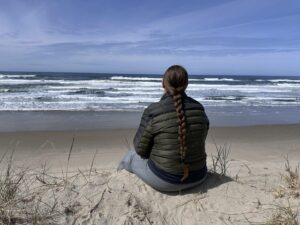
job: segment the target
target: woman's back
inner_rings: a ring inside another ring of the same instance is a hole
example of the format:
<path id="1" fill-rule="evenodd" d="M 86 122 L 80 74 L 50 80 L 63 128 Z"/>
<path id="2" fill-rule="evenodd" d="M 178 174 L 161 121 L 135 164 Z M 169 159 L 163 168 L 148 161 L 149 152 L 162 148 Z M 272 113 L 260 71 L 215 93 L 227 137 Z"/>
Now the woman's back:
<path id="1" fill-rule="evenodd" d="M 159 102 L 151 104 L 144 112 L 141 122 L 141 124 L 136 134 L 134 141 L 135 148 L 138 154 L 145 158 L 148 158 L 160 169 L 171 174 L 182 175 L 183 171 L 181 163 L 180 148 L 180 143 L 178 137 L 178 119 L 174 104 L 171 94 L 165 93 Z M 182 99 L 182 105 L 184 110 L 186 127 L 186 145 L 187 149 L 186 158 L 186 162 L 189 166 L 189 171 L 195 171 L 204 167 L 206 163 L 205 142 L 209 125 L 209 121 L 204 110 L 204 107 L 197 101 L 183 94 Z"/>
<path id="2" fill-rule="evenodd" d="M 168 68 L 165 73 L 162 82 L 165 93 L 162 97 L 159 102 L 153 103 L 146 108 L 143 114 L 140 125 L 134 139 L 135 151 L 129 151 L 120 163 L 118 169 L 125 169 L 130 172 L 133 172 L 145 182 L 154 188 L 161 191 L 175 191 L 182 190 L 193 187 L 202 183 L 205 179 L 207 174 L 205 145 L 205 141 L 209 127 L 209 121 L 203 107 L 200 103 L 186 95 L 185 91 L 188 85 L 188 76 L 187 71 L 181 66 L 175 65 Z"/>

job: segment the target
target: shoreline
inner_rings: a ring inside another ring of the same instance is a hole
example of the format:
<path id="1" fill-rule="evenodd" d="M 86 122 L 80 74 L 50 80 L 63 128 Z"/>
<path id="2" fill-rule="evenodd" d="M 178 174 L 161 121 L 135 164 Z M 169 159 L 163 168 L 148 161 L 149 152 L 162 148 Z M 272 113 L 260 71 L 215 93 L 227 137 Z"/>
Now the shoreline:
<path id="1" fill-rule="evenodd" d="M 71 130 L 75 131 L 88 130 L 117 129 L 138 128 L 143 111 L 132 112 L 128 111 L 0 111 L 0 132 L 33 131 L 64 131 Z M 221 107 L 221 109 L 212 107 L 206 107 L 206 112 L 210 121 L 210 127 L 240 127 L 249 126 L 272 125 L 277 125 L 300 124 L 299 109 L 295 108 L 272 108 L 268 107 L 264 108 L 250 107 Z"/>

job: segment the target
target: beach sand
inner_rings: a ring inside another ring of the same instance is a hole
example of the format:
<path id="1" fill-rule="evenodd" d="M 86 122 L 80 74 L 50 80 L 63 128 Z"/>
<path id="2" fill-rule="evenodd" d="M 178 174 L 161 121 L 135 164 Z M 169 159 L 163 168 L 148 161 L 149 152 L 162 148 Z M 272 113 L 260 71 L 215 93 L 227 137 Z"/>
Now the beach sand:
<path id="1" fill-rule="evenodd" d="M 10 152 L 14 151 L 14 164 L 22 168 L 29 166 L 31 175 L 35 173 L 34 178 L 42 178 L 33 171 L 38 171 L 45 162 L 49 170 L 43 184 L 40 179 L 31 179 L 31 189 L 38 187 L 43 191 L 34 194 L 43 202 L 47 202 L 48 206 L 55 205 L 53 212 L 61 212 L 51 214 L 55 223 L 62 224 L 189 224 L 263 224 L 270 220 L 280 207 L 289 207 L 296 213 L 300 205 L 299 187 L 295 189 L 289 189 L 283 177 L 288 174 L 285 170 L 285 156 L 289 156 L 290 167 L 295 168 L 300 161 L 300 125 L 295 124 L 290 125 L 272 125 L 233 127 L 212 127 L 209 132 L 206 146 L 208 158 L 208 168 L 213 169 L 211 155 L 216 155 L 216 145 L 230 148 L 227 173 L 224 177 L 210 171 L 207 181 L 199 187 L 179 193 L 166 194 L 158 192 L 145 184 L 134 175 L 125 171 L 117 172 L 116 168 L 123 155 L 132 147 L 132 141 L 136 130 L 132 128 L 107 128 L 92 130 L 77 130 L 0 132 L 0 154 L 8 156 Z M 71 155 L 69 155 L 73 137 L 74 141 Z M 62 186 L 61 179 L 53 177 L 64 177 Z M 69 175 L 64 174 L 67 170 Z"/>

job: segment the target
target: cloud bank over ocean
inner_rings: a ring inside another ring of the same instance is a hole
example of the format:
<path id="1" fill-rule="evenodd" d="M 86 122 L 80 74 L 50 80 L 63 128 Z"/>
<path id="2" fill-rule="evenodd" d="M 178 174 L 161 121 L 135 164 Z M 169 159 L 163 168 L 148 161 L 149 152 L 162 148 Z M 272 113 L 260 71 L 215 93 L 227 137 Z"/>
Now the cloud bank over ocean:
<path id="1" fill-rule="evenodd" d="M 17 0 L 8 1 L 0 0 L 1 5 L 0 12 L 0 70 L 55 71 L 146 73 L 161 73 L 168 65 L 176 63 L 185 65 L 192 74 L 283 75 L 299 75 L 300 67 L 297 62 L 300 57 L 300 1 L 292 0 L 285 1 L 281 0 L 255 0 L 251 1 L 239 0 L 233 1 L 223 0 L 187 1 L 153 1 L 149 2 L 133 1 L 56 1 L 39 1 L 31 0 L 26 2 Z"/>

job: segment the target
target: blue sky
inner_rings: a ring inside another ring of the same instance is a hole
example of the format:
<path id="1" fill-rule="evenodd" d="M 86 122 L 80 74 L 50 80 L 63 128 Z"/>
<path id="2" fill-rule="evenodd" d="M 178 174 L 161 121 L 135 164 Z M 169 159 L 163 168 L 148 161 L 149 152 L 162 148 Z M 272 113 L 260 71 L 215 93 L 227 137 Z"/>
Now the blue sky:
<path id="1" fill-rule="evenodd" d="M 94 72 L 129 73 L 150 73 L 161 74 L 170 64 L 180 64 L 186 67 L 191 74 L 275 75 L 300 75 L 300 0 L 294 0 L 163 0 L 108 0 L 104 1 L 100 0 L 0 0 L 0 70 Z"/>

